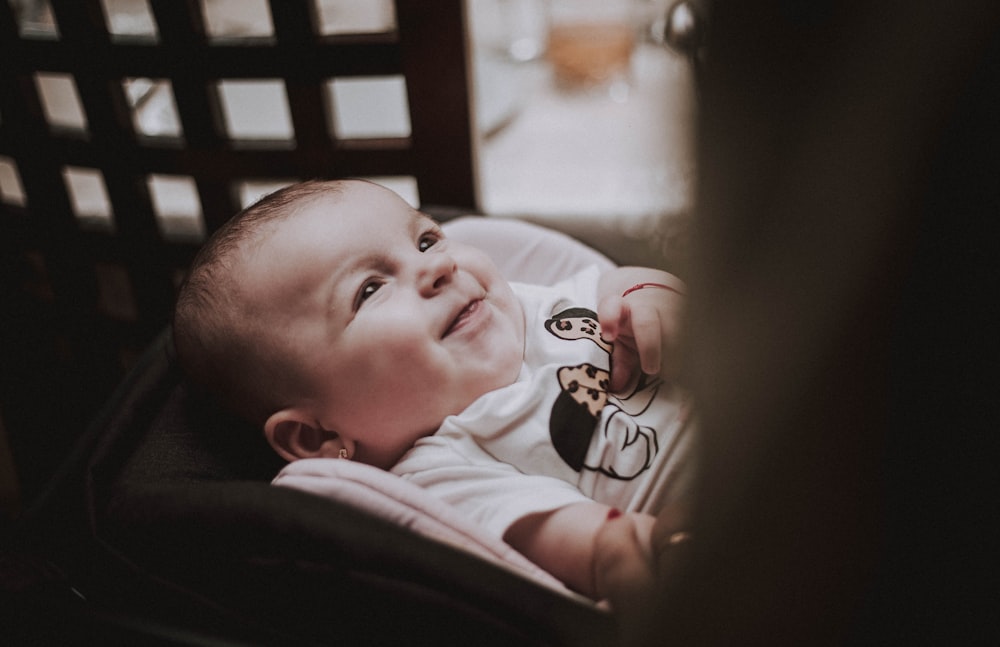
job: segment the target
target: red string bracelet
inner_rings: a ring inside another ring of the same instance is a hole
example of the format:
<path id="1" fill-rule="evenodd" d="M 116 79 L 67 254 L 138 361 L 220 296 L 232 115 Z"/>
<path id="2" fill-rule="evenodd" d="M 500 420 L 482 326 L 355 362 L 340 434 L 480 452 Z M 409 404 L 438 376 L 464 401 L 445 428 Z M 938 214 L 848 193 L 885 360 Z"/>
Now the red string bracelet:
<path id="1" fill-rule="evenodd" d="M 647 288 L 658 288 L 667 290 L 683 296 L 685 296 L 683 292 L 665 284 L 650 282 L 637 284 L 629 288 L 622 293 L 623 298 L 633 292 L 639 290 Z"/>

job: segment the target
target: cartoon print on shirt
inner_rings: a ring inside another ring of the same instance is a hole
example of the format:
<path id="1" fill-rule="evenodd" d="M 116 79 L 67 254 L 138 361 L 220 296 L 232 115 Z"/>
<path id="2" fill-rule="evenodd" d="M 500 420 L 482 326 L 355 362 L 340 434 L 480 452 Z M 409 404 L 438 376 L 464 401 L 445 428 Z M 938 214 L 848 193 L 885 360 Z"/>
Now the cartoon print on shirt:
<path id="1" fill-rule="evenodd" d="M 580 307 L 575 307 L 561 311 L 545 322 L 545 328 L 556 337 L 566 340 L 589 339 L 610 355 L 613 345 L 601 337 L 600 326 L 596 313 L 589 309 Z"/>
<path id="2" fill-rule="evenodd" d="M 615 479 L 630 480 L 649 469 L 658 450 L 658 442 L 654 428 L 641 425 L 634 419 L 648 408 L 661 384 L 661 379 L 642 375 L 633 392 L 621 398 L 610 393 L 610 371 L 585 362 L 576 366 L 563 366 L 556 372 L 561 390 L 553 405 L 549 424 L 551 441 L 559 456 L 577 472 L 585 469 L 599 472 Z M 594 312 L 585 308 L 571 308 L 562 311 L 546 321 L 544 326 L 552 334 L 567 341 L 590 340 L 610 356 L 613 345 L 601 337 L 600 325 Z M 603 417 L 596 449 L 590 447 Z"/>

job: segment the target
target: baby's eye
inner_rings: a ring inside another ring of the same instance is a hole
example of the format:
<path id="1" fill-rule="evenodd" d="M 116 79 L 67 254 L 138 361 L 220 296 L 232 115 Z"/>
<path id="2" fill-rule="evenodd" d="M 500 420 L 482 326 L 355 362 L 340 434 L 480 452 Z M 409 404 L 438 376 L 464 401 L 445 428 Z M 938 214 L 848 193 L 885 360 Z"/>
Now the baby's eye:
<path id="1" fill-rule="evenodd" d="M 425 252 L 441 240 L 441 236 L 436 233 L 427 233 L 420 237 L 417 247 L 420 252 Z"/>
<path id="2" fill-rule="evenodd" d="M 382 286 L 382 282 L 377 280 L 368 280 L 363 284 L 356 297 L 354 306 L 356 310 L 370 297 Z"/>

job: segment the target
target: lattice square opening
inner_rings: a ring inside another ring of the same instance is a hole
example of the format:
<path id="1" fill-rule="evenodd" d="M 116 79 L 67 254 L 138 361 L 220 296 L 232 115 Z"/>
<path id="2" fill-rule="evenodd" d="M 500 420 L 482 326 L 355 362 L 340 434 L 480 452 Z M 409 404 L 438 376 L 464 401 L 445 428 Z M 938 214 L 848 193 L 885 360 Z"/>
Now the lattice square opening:
<path id="1" fill-rule="evenodd" d="M 316 17 L 318 21 L 317 32 L 321 35 L 356 34 L 384 33 L 395 31 L 397 26 L 394 3 L 390 0 L 314 0 Z"/>
<path id="2" fill-rule="evenodd" d="M 225 124 L 228 136 L 234 140 L 294 140 L 294 134 L 288 101 L 283 81 L 279 80 L 222 80 L 217 85 Z"/>
<path id="3" fill-rule="evenodd" d="M 16 162 L 15 160 L 6 156 L 0 156 L 0 200 L 8 204 L 18 206 L 25 206 L 26 202 L 26 197 Z"/>
<path id="4" fill-rule="evenodd" d="M 330 126 L 335 139 L 407 138 L 411 133 L 411 125 L 405 78 L 401 75 L 380 77 L 346 77 L 333 79 L 326 84 L 330 106 Z"/>
<path id="5" fill-rule="evenodd" d="M 30 2 L 15 0 L 7 0 L 14 12 L 17 22 L 19 35 L 23 38 L 48 40 L 60 38 L 60 33 L 49 0 L 34 0 Z"/>
<path id="6" fill-rule="evenodd" d="M 74 77 L 70 74 L 51 72 L 37 72 L 34 78 L 42 105 L 44 115 L 51 128 L 83 132 L 87 132 L 88 124 Z"/>
<path id="7" fill-rule="evenodd" d="M 63 168 L 63 176 L 74 214 L 82 229 L 109 232 L 113 232 L 115 228 L 113 219 L 112 208 L 103 174 L 98 169 L 68 166 Z"/>
<path id="8" fill-rule="evenodd" d="M 128 78 L 123 83 L 132 113 L 132 123 L 136 134 L 148 137 L 158 137 L 174 139 L 181 137 L 183 132 L 171 83 L 166 79 Z"/>
<path id="9" fill-rule="evenodd" d="M 281 179 L 275 179 L 263 180 L 259 179 L 251 180 L 246 180 L 236 183 L 235 189 L 237 193 L 241 210 L 248 207 L 267 195 L 292 184 L 299 180 L 289 178 Z"/>
<path id="10" fill-rule="evenodd" d="M 374 176 L 363 178 L 383 186 L 395 192 L 414 208 L 419 208 L 420 204 L 418 185 L 416 178 L 411 176 Z"/>
<path id="11" fill-rule="evenodd" d="M 205 226 L 202 213 L 202 209 L 195 180 L 189 176 L 153 174 L 147 177 L 147 186 L 149 190 L 159 231 L 165 240 L 196 242 L 202 241 L 205 237 Z"/>
<path id="12" fill-rule="evenodd" d="M 200 0 L 201 8 L 207 35 L 210 39 L 220 41 L 224 44 L 226 40 L 272 37 L 274 33 L 273 21 L 267 0 L 240 0 L 236 2 L 221 2 L 214 0 Z"/>
<path id="13" fill-rule="evenodd" d="M 158 40 L 158 27 L 150 7 L 148 0 L 101 0 L 107 28 L 112 37 L 124 37 L 131 40 L 146 41 L 154 45 Z"/>

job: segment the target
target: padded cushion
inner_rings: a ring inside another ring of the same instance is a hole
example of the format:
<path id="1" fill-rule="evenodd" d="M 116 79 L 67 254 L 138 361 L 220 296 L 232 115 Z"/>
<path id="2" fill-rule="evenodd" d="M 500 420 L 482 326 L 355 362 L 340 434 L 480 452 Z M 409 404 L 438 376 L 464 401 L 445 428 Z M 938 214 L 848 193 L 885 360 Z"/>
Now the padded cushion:
<path id="1" fill-rule="evenodd" d="M 480 248 L 490 256 L 502 274 L 508 281 L 546 285 L 554 284 L 594 264 L 603 270 L 612 268 L 616 265 L 601 253 L 571 237 L 560 232 L 527 222 L 505 218 L 471 217 L 456 218 L 441 226 L 448 237 Z"/>
<path id="2" fill-rule="evenodd" d="M 504 566 L 543 585 L 564 593 L 570 594 L 560 582 L 525 558 L 507 544 L 468 520 L 451 506 L 405 480 L 383 470 L 356 462 L 336 459 L 317 458 L 296 461 L 286 466 L 271 484 L 312 493 L 367 512 L 375 516 L 429 538 L 463 549 L 481 558 Z"/>

